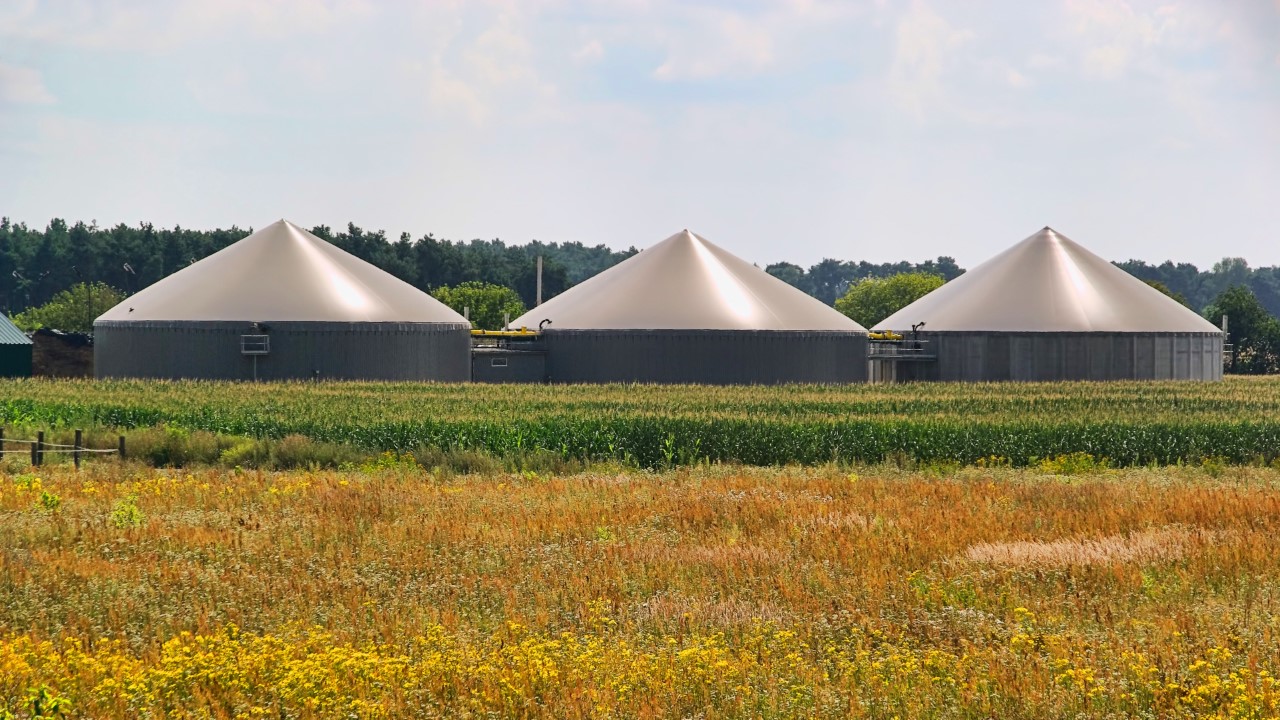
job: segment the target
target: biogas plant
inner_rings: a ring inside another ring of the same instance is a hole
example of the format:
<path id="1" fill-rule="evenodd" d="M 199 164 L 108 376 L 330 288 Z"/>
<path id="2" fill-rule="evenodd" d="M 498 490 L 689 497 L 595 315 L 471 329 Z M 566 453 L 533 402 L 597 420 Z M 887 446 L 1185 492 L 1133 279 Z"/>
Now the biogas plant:
<path id="1" fill-rule="evenodd" d="M 465 381 L 469 379 L 470 325 L 465 318 L 424 292 L 282 219 L 138 292 L 94 320 L 96 377 L 192 378 L 230 380 L 344 379 Z"/>
<path id="2" fill-rule="evenodd" d="M 425 293 L 283 219 L 129 297 L 94 321 L 96 376 L 241 380 L 349 379 L 466 382 L 773 384 L 796 383 L 836 384 L 904 381 L 1221 380 L 1225 334 L 1198 315 L 1064 236 L 1047 227 L 867 329 L 837 311 L 689 230 L 681 231 L 530 310 L 499 331 L 472 330 L 466 318 Z"/>

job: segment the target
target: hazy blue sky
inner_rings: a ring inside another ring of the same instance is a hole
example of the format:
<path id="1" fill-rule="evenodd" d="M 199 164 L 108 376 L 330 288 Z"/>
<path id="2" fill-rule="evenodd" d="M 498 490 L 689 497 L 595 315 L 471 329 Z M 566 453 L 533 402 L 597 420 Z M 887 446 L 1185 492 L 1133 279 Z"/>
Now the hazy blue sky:
<path id="1" fill-rule="evenodd" d="M 913 2 L 558 0 L 443 2 L 256 0 L 0 0 L 0 214 L 41 227 L 52 217 L 202 228 L 235 224 L 258 227 L 283 216 L 304 225 L 356 223 L 366 228 L 458 239 L 545 240 L 647 246 L 686 226 L 760 265 L 782 259 L 808 264 L 823 258 L 917 260 L 947 254 L 969 267 L 1047 224 L 1111 259 L 1184 260 L 1207 266 L 1225 255 L 1243 255 L 1254 265 L 1280 264 L 1280 0 Z"/>

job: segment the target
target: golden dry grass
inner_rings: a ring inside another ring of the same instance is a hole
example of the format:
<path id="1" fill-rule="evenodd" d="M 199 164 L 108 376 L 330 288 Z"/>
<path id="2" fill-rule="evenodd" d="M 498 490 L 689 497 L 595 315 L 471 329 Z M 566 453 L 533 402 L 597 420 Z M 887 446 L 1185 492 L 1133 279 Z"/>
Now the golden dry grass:
<path id="1" fill-rule="evenodd" d="M 1214 542 L 1216 534 L 1202 530 L 1189 530 L 1175 526 L 1144 530 L 1126 535 L 1113 535 L 1097 538 L 1065 539 L 1046 541 L 982 542 L 969 547 L 964 554 L 967 559 L 977 562 L 1010 565 L 1063 567 L 1068 566 L 1139 562 L 1146 563 L 1181 559 L 1187 552 L 1195 552 L 1197 545 Z"/>
<path id="2" fill-rule="evenodd" d="M 23 716 L 39 698 L 64 700 L 86 717 L 610 717 L 1029 717 L 1178 716 L 1271 717 L 1280 712 L 1280 642 L 1280 472 L 1256 468 L 1111 470 L 1065 478 L 1036 470 L 968 469 L 942 475 L 873 468 L 748 469 L 714 466 L 657 474 L 608 470 L 561 477 L 521 474 L 445 477 L 406 465 L 371 473 L 166 471 L 103 462 L 83 470 L 0 471 L 0 706 Z M 129 503 L 142 514 L 131 527 Z"/>

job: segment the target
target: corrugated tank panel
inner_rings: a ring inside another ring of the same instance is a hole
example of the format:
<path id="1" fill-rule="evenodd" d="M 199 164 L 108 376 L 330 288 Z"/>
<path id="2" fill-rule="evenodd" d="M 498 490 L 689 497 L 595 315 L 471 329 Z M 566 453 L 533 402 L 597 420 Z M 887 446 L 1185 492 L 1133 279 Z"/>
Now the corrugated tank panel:
<path id="1" fill-rule="evenodd" d="M 529 350 L 494 348 L 473 348 L 471 360 L 472 381 L 479 383 L 546 383 L 546 352 L 541 350 Z"/>
<path id="2" fill-rule="evenodd" d="M 844 383 L 864 382 L 868 379 L 867 337 L 859 333 L 808 331 L 745 331 L 617 330 L 547 331 L 543 335 L 548 350 L 547 373 L 551 383 L 602 383 L 613 382 L 727 384 Z"/>
<path id="3" fill-rule="evenodd" d="M 243 355 L 240 338 L 257 332 L 241 322 L 99 322 L 95 324 L 95 372 L 98 377 L 133 377 L 243 380 L 265 380 L 314 379 L 415 380 L 457 382 L 470 380 L 470 328 L 467 324 L 403 323 L 280 322 L 266 324 L 271 350 L 264 356 Z"/>
<path id="4" fill-rule="evenodd" d="M 1223 376 L 1221 358 L 1223 342 L 1221 333 L 1058 333 L 922 332 L 917 335 L 938 357 L 933 363 L 902 363 L 894 372 L 899 380 L 985 381 L 1132 380 L 1220 380 Z"/>

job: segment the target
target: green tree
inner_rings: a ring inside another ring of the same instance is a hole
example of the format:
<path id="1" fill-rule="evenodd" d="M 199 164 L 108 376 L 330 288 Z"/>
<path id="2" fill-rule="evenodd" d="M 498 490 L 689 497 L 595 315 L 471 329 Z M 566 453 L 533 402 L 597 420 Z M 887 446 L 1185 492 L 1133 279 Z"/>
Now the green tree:
<path id="1" fill-rule="evenodd" d="M 769 274 L 803 291 L 807 290 L 806 274 L 804 269 L 798 265 L 788 262 L 778 262 L 766 266 L 765 271 Z"/>
<path id="2" fill-rule="evenodd" d="M 106 311 L 124 300 L 124 294 L 101 282 L 95 283 L 79 283 L 54 295 L 52 299 L 43 305 L 27 310 L 13 317 L 14 324 L 24 331 L 31 332 L 41 328 L 55 329 L 71 332 L 92 332 L 93 320 Z"/>
<path id="3" fill-rule="evenodd" d="M 1229 368 L 1229 372 L 1244 374 L 1263 374 L 1280 372 L 1280 322 L 1266 310 L 1251 290 L 1242 284 L 1225 289 L 1206 310 L 1206 317 L 1215 324 L 1219 323 L 1223 315 L 1227 316 L 1229 324 L 1229 341 L 1232 345 Z"/>
<path id="4" fill-rule="evenodd" d="M 1171 290 L 1164 282 L 1157 280 L 1143 280 L 1144 283 L 1186 307 L 1191 308 L 1190 304 L 1186 297 L 1182 294 Z"/>
<path id="5" fill-rule="evenodd" d="M 865 327 L 871 327 L 912 302 L 944 284 L 942 276 L 928 273 L 910 272 L 886 278 L 865 278 L 851 285 L 843 296 L 834 303 L 836 309 Z"/>
<path id="6" fill-rule="evenodd" d="M 806 291 L 827 305 L 831 305 L 844 294 L 858 275 L 853 263 L 826 258 L 817 264 L 810 267 L 806 275 L 809 286 Z"/>
<path id="7" fill-rule="evenodd" d="M 441 287 L 432 291 L 432 296 L 458 312 L 463 313 L 465 307 L 473 326 L 478 329 L 495 330 L 503 328 L 504 313 L 513 319 L 525 312 L 525 307 L 518 294 L 511 288 L 484 282 L 468 281 L 453 287 Z"/>

